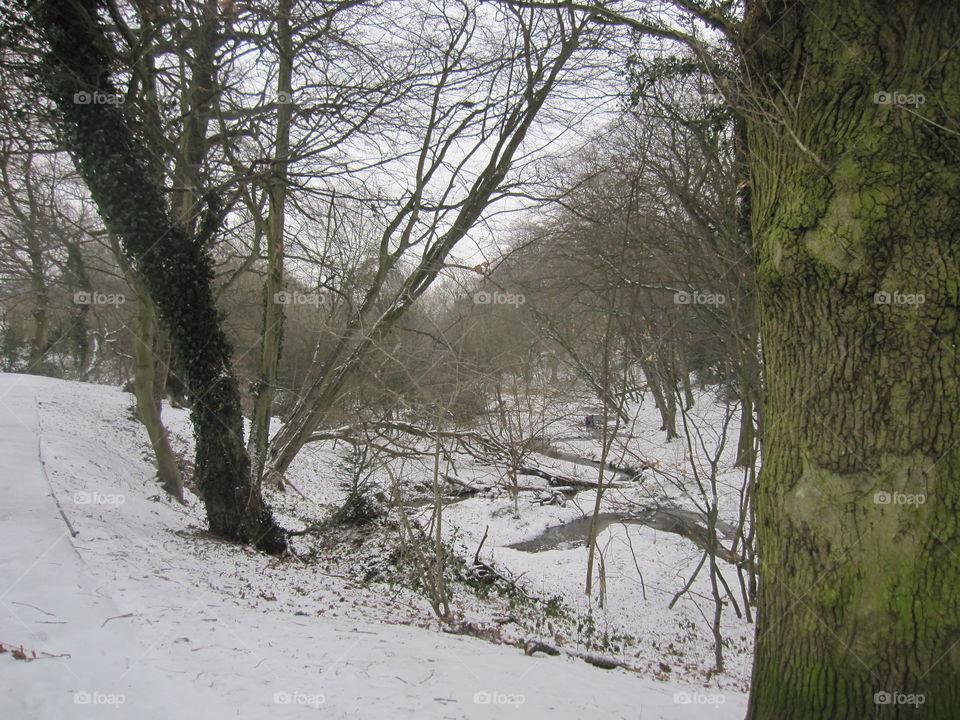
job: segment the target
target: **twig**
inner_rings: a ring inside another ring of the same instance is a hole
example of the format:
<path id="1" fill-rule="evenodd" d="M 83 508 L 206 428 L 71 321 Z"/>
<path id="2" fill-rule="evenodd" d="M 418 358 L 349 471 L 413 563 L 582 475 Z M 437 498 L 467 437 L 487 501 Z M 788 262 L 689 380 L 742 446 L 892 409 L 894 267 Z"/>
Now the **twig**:
<path id="1" fill-rule="evenodd" d="M 19 605 L 32 608 L 48 616 L 56 616 L 55 614 L 44 610 L 43 609 L 29 603 L 25 603 L 17 601 L 11 601 L 10 604 Z"/>
<path id="2" fill-rule="evenodd" d="M 475 565 L 480 565 L 481 563 L 479 556 L 481 550 L 488 536 L 489 525 L 487 525 L 483 536 L 479 544 L 475 553 L 474 562 Z"/>
<path id="3" fill-rule="evenodd" d="M 108 618 L 101 624 L 101 628 L 105 626 L 108 622 L 114 619 L 118 619 L 132 617 L 135 615 L 131 612 L 122 615 L 114 616 Z"/>

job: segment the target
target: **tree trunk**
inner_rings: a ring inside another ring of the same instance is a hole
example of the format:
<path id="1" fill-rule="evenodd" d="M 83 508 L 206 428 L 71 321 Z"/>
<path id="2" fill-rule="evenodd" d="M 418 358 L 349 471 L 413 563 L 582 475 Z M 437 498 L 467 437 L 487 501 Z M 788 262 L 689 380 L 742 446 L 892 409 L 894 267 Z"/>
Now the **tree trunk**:
<path id="1" fill-rule="evenodd" d="M 74 303 L 70 311 L 70 327 L 69 334 L 74 363 L 75 377 L 81 380 L 88 380 L 91 367 L 87 319 L 90 305 Z M 69 296 L 73 297 L 76 292 L 91 293 L 93 288 L 87 273 L 81 249 L 80 242 L 65 242 L 67 255 L 63 275 L 63 282 Z"/>
<path id="2" fill-rule="evenodd" d="M 226 36 L 220 21 L 230 15 L 222 13 L 220 0 L 201 0 L 196 24 L 191 26 L 186 41 L 188 51 L 183 55 L 189 67 L 189 80 L 181 99 L 183 119 L 174 171 L 175 185 L 171 193 L 173 209 L 187 228 L 191 230 L 196 228 L 201 212 L 204 183 L 202 174 L 203 164 L 208 148 L 207 135 L 208 127 L 219 97 L 216 74 L 216 54 Z M 144 126 L 150 133 L 156 133 L 157 114 L 148 113 L 145 119 L 148 124 Z M 155 87 L 149 86 L 144 88 L 150 100 L 156 102 Z M 155 141 L 155 135 L 145 134 L 150 141 Z"/>
<path id="3" fill-rule="evenodd" d="M 759 410 L 762 405 L 762 361 L 760 355 L 759 319 L 755 276 L 751 273 L 749 285 L 737 288 L 738 303 L 730 318 L 734 331 L 731 341 L 738 350 L 737 375 L 739 397 L 741 401 L 741 421 L 737 453 L 736 466 L 756 470 L 757 453 L 762 434 L 761 416 Z M 743 113 L 737 113 L 733 121 L 735 162 L 738 185 L 737 229 L 743 252 L 752 256 L 751 198 L 748 131 Z M 745 75 L 742 64 L 741 75 Z M 738 105 L 744 104 L 737 98 Z"/>
<path id="4" fill-rule="evenodd" d="M 666 432 L 666 440 L 669 441 L 680 437 L 676 428 L 677 397 L 675 386 L 664 382 L 661 386 L 665 404 L 661 411 L 663 423 L 663 428 Z"/>
<path id="5" fill-rule="evenodd" d="M 229 346 L 223 333 L 211 288 L 212 258 L 195 236 L 168 209 L 164 189 L 157 181 L 139 128 L 119 103 L 75 103 L 75 94 L 89 92 L 118 95 L 109 74 L 111 60 L 106 51 L 110 42 L 100 26 L 97 0 L 42 0 L 29 5 L 45 48 L 37 71 L 55 105 L 65 142 L 106 223 L 119 238 L 125 255 L 141 276 L 161 319 L 165 322 L 190 394 L 196 443 L 195 482 L 205 502 L 211 532 L 220 537 L 253 544 L 269 552 L 283 552 L 286 539 L 251 481 L 249 460 L 245 451 L 238 385 L 231 369 Z"/>
<path id="6" fill-rule="evenodd" d="M 755 445 L 755 427 L 753 413 L 753 401 L 751 395 L 747 392 L 741 392 L 741 420 L 739 429 L 736 462 L 736 466 L 745 468 L 753 467 L 756 460 Z"/>
<path id="7" fill-rule="evenodd" d="M 647 386 L 654 398 L 655 405 L 658 409 L 661 416 L 662 425 L 660 429 L 666 431 L 668 441 L 676 437 L 675 413 L 672 420 L 668 410 L 668 406 L 664 390 L 660 382 L 659 372 L 655 369 L 655 359 L 645 359 L 641 352 L 639 361 L 646 380 Z"/>
<path id="8" fill-rule="evenodd" d="M 960 4 L 949 2 L 770 0 L 749 3 L 744 45 L 754 104 L 748 122 L 751 153 L 752 213 L 766 370 L 763 467 L 756 500 L 762 577 L 749 717 L 753 720 L 896 718 L 956 718 L 960 702 L 960 523 L 960 383 L 958 377 L 960 234 L 960 66 L 955 53 L 960 30 Z"/>
<path id="9" fill-rule="evenodd" d="M 690 410 L 694 407 L 695 401 L 693 393 L 689 370 L 686 361 L 684 350 L 680 349 L 678 356 L 678 362 L 680 378 L 682 385 L 684 400 L 684 410 Z"/>
<path id="10" fill-rule="evenodd" d="M 266 226 L 267 252 L 267 274 L 264 286 L 264 305 L 261 348 L 258 377 L 254 390 L 254 406 L 252 415 L 250 447 L 256 481 L 262 482 L 270 433 L 271 418 L 282 346 L 284 307 L 277 296 L 283 289 L 284 261 L 284 227 L 292 106 L 291 86 L 293 63 L 293 49 L 289 17 L 295 0 L 280 0 L 277 17 L 278 67 L 277 96 L 277 128 L 272 172 L 268 184 L 269 214 Z"/>
<path id="11" fill-rule="evenodd" d="M 763 373 L 762 364 L 759 352 L 759 330 L 755 294 L 740 298 L 738 317 L 733 318 L 736 329 L 735 335 L 730 338 L 730 342 L 737 348 L 736 376 L 737 394 L 741 402 L 741 420 L 738 441 L 736 466 L 753 469 L 756 465 L 757 452 L 762 436 L 761 414 L 757 411 L 762 407 Z"/>
<path id="12" fill-rule="evenodd" d="M 162 421 L 162 407 L 156 370 L 157 363 L 158 335 L 155 309 L 141 283 L 134 281 L 134 286 L 137 292 L 137 323 L 134 344 L 135 369 L 133 387 L 137 405 L 137 414 L 147 431 L 155 456 L 160 484 L 171 496 L 183 502 L 183 486 L 179 467 L 168 438 L 168 432 Z"/>
<path id="13" fill-rule="evenodd" d="M 111 236 L 111 246 L 126 279 L 135 292 L 137 300 L 137 311 L 133 342 L 134 376 L 132 387 L 137 407 L 137 416 L 146 429 L 155 457 L 160 485 L 174 498 L 183 503 L 183 484 L 179 464 L 168 439 L 168 432 L 162 421 L 162 402 L 169 358 L 164 356 L 163 348 L 165 341 L 158 326 L 155 306 L 150 299 L 144 286 L 124 256 L 116 237 Z"/>
<path id="14" fill-rule="evenodd" d="M 33 308 L 31 312 L 33 323 L 29 349 L 29 372 L 44 374 L 43 366 L 46 349 L 48 320 L 48 300 L 46 282 L 44 273 L 42 249 L 38 235 L 32 228 L 27 228 L 28 253 L 30 262 L 30 271 L 31 289 L 33 297 Z"/>

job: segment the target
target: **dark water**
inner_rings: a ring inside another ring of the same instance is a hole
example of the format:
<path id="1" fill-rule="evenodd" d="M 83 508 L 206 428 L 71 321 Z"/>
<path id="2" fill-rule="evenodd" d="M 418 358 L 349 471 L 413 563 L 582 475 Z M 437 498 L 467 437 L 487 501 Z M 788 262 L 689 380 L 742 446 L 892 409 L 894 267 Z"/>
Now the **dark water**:
<path id="1" fill-rule="evenodd" d="M 698 513 L 679 509 L 654 507 L 644 509 L 635 513 L 601 513 L 598 517 L 598 535 L 611 525 L 618 523 L 641 525 L 663 531 L 677 534 L 692 540 L 702 547 L 706 542 L 706 519 Z M 541 552 L 550 550 L 569 549 L 585 546 L 589 535 L 592 517 L 586 516 L 561 525 L 548 528 L 537 537 L 506 546 L 526 552 Z M 721 520 L 717 525 L 718 532 L 727 539 L 731 539 L 736 529 Z"/>

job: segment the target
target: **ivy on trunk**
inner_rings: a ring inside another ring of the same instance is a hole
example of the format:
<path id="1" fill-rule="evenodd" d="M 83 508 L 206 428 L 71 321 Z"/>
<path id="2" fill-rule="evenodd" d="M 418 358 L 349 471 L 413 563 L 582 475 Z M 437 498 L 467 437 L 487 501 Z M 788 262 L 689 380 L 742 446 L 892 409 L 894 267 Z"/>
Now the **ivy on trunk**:
<path id="1" fill-rule="evenodd" d="M 195 482 L 205 502 L 210 531 L 221 538 L 252 544 L 272 554 L 284 551 L 287 540 L 251 480 L 249 459 L 245 450 L 238 384 L 232 372 L 229 349 L 212 293 L 213 261 L 199 240 L 170 212 L 163 187 L 156 179 L 141 129 L 126 111 L 109 71 L 112 54 L 109 41 L 100 24 L 98 0 L 29 0 L 28 7 L 43 48 L 36 74 L 54 103 L 63 140 L 109 228 L 119 238 L 125 255 L 139 274 L 167 328 L 189 392 L 196 443 Z"/>

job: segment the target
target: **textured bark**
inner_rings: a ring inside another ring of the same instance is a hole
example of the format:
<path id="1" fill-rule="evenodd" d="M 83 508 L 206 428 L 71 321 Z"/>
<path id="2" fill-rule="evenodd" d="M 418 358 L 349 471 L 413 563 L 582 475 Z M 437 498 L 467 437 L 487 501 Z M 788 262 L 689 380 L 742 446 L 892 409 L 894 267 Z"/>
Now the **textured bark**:
<path id="1" fill-rule="evenodd" d="M 256 545 L 271 553 L 285 550 L 285 538 L 251 481 L 249 461 L 244 447 L 238 385 L 231 369 L 229 347 L 222 330 L 211 288 L 212 260 L 199 241 L 168 209 L 163 187 L 157 181 L 141 130 L 118 103 L 76 103 L 75 93 L 95 91 L 115 96 L 117 91 L 110 78 L 109 40 L 101 29 L 95 0 L 38 0 L 29 6 L 45 50 L 37 72 L 56 108 L 63 138 L 108 227 L 120 240 L 124 254 L 137 271 L 166 326 L 189 391 L 196 442 L 195 482 L 204 499 L 211 533 L 224 538 Z"/>
<path id="2" fill-rule="evenodd" d="M 756 503 L 762 572 L 755 661 L 748 717 L 757 720 L 893 718 L 956 718 L 960 702 L 960 527 L 960 388 L 957 350 L 960 207 L 960 65 L 956 53 L 960 14 L 957 2 L 790 0 L 750 2 L 744 45 L 755 107 L 748 120 L 752 171 L 752 224 L 756 249 L 765 363 L 764 460 Z M 875 102 L 875 92 L 923 93 L 923 105 Z M 924 295 L 923 304 L 875 302 L 877 292 Z M 902 703 L 885 703 L 877 693 L 901 694 Z M 876 493 L 902 493 L 899 505 Z M 908 698 L 923 695 L 919 710 Z M 902 502 L 925 495 L 924 504 Z"/>

